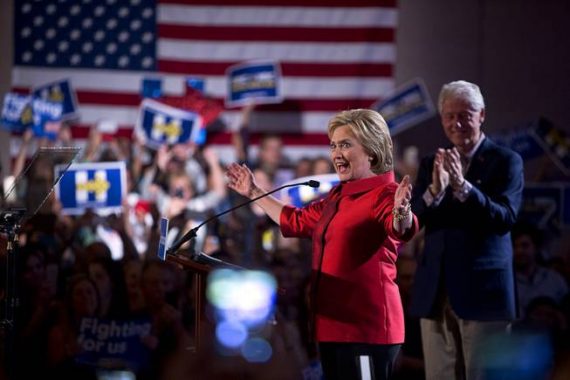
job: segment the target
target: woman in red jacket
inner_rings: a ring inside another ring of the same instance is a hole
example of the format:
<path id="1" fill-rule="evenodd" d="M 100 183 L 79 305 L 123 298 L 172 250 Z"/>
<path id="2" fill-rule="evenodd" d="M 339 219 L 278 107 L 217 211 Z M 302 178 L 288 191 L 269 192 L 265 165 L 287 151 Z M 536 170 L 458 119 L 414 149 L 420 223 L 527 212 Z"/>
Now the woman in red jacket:
<path id="1" fill-rule="evenodd" d="M 404 319 L 398 288 L 395 282 L 397 253 L 400 245 L 411 238 L 418 229 L 417 220 L 410 210 L 411 184 L 407 175 L 399 185 L 395 182 L 393 170 L 392 143 L 387 125 L 379 113 L 365 108 L 340 112 L 329 121 L 330 156 L 341 183 L 332 189 L 325 198 L 301 208 L 286 206 L 274 197 L 264 197 L 255 202 L 279 225 L 284 236 L 312 238 L 313 252 L 311 303 L 315 336 L 319 344 L 320 357 L 326 379 L 389 379 L 393 363 L 404 339 Z M 231 164 L 228 170 L 229 188 L 251 199 L 265 193 L 256 183 L 250 170 L 244 165 Z"/>

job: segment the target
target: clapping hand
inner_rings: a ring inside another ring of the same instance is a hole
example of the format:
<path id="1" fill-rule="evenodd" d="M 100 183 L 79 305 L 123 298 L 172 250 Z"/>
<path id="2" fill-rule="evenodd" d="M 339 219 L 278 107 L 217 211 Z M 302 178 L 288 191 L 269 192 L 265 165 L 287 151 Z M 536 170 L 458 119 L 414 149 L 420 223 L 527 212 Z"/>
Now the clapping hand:
<path id="1" fill-rule="evenodd" d="M 449 173 L 445 167 L 445 157 L 446 155 L 444 150 L 440 148 L 436 152 L 432 173 L 432 182 L 429 189 L 433 196 L 437 196 L 439 194 L 449 185 L 450 177 Z"/>
<path id="2" fill-rule="evenodd" d="M 398 232 L 402 234 L 412 226 L 412 217 L 410 200 L 412 195 L 412 186 L 410 182 L 410 178 L 407 174 L 397 187 L 394 197 L 394 206 L 393 210 L 394 222 L 394 227 Z"/>
<path id="3" fill-rule="evenodd" d="M 454 148 L 445 150 L 445 158 L 444 163 L 445 169 L 449 174 L 449 182 L 453 189 L 459 189 L 463 185 L 464 181 L 463 173 L 463 169 L 459 153 L 455 147 Z"/>

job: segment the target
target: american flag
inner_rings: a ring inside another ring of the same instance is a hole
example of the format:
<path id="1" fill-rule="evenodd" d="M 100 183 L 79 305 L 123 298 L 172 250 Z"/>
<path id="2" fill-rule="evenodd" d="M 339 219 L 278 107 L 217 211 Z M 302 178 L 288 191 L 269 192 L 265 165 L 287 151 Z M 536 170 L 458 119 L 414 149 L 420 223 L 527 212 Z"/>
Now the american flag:
<path id="1" fill-rule="evenodd" d="M 229 66 L 249 60 L 266 59 L 279 61 L 282 70 L 284 103 L 276 105 L 260 106 L 255 113 L 253 129 L 281 132 L 291 155 L 309 155 L 324 151 L 327 142 L 326 125 L 331 116 L 340 110 L 358 107 L 368 107 L 394 89 L 395 35 L 398 14 L 396 0 L 145 0 L 78 0 L 42 1 L 22 0 L 15 3 L 15 51 L 12 77 L 14 91 L 27 92 L 35 87 L 69 77 L 78 97 L 80 118 L 73 128 L 74 138 L 85 138 L 89 127 L 104 118 L 116 121 L 120 127 L 119 133 L 130 133 L 136 120 L 141 99 L 140 92 L 143 78 L 160 77 L 163 82 L 163 95 L 182 96 L 185 90 L 185 78 L 192 76 L 205 78 L 205 94 L 223 104 L 227 89 L 225 71 Z M 240 116 L 239 109 L 227 109 L 220 115 L 227 131 L 209 136 L 209 143 L 227 147 L 230 142 L 229 130 L 237 125 Z"/>

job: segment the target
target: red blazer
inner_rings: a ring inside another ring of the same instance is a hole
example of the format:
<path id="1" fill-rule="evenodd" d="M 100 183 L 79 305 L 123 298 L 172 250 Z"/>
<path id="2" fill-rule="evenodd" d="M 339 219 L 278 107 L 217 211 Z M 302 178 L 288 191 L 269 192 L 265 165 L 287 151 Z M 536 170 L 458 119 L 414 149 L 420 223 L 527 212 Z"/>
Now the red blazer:
<path id="1" fill-rule="evenodd" d="M 285 237 L 313 237 L 313 274 L 321 267 L 321 273 L 315 277 L 317 293 L 313 311 L 316 315 L 316 340 L 323 342 L 345 342 L 379 344 L 398 344 L 404 342 L 404 322 L 402 306 L 396 279 L 396 261 L 400 245 L 411 238 L 419 230 L 415 215 L 412 229 L 403 236 L 398 236 L 394 230 L 392 212 L 396 185 L 392 171 L 374 177 L 342 183 L 334 188 L 324 199 L 314 202 L 303 208 L 285 206 L 280 216 L 281 231 Z M 338 206 L 335 213 L 334 204 L 337 200 Z"/>

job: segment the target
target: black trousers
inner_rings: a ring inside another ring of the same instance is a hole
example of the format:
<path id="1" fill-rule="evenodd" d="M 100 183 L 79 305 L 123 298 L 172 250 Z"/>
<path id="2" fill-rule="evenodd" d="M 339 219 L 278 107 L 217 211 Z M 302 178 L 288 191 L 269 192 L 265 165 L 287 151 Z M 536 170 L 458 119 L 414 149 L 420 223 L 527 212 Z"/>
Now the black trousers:
<path id="1" fill-rule="evenodd" d="M 325 380 L 386 380 L 390 379 L 396 358 L 401 346 L 400 344 L 386 345 L 351 343 L 321 342 L 319 345 L 320 356 Z"/>

